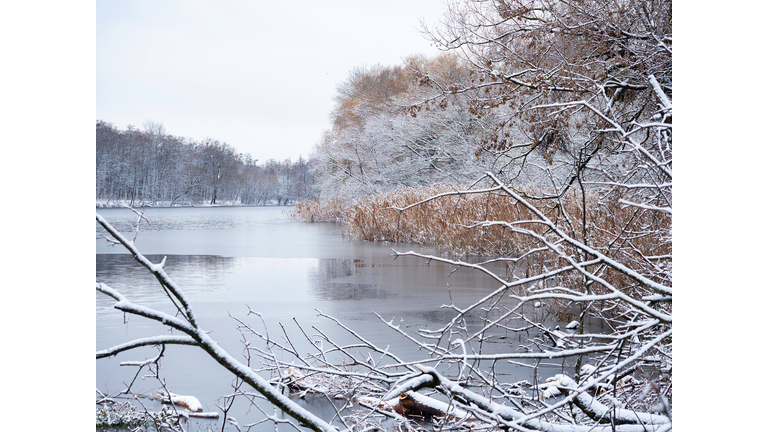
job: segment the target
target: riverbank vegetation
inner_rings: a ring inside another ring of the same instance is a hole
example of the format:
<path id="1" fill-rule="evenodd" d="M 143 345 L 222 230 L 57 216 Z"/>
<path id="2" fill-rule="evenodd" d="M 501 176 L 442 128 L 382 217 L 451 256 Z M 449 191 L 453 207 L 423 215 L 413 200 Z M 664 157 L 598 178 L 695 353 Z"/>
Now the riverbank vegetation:
<path id="1" fill-rule="evenodd" d="M 99 291 L 114 298 L 119 309 L 165 322 L 187 335 L 139 341 L 134 344 L 188 344 L 198 346 L 290 416 L 313 430 L 336 430 L 335 426 L 298 409 L 274 390 L 286 386 L 288 366 L 306 374 L 354 381 L 349 393 L 341 395 L 351 416 L 338 415 L 348 430 L 382 427 L 373 421 L 388 412 L 384 403 L 399 398 L 445 408 L 430 417 L 441 429 L 480 428 L 491 430 L 601 431 L 672 430 L 672 8 L 671 1 L 478 1 L 450 2 L 442 25 L 424 32 L 447 53 L 434 59 L 410 57 L 401 66 L 358 69 L 340 86 L 330 128 L 316 148 L 312 170 L 319 200 L 298 205 L 294 215 L 307 221 L 339 221 L 349 237 L 375 241 L 392 241 L 396 259 L 427 259 L 483 273 L 496 280 L 499 288 L 469 305 L 446 304 L 453 316 L 441 327 L 415 329 L 383 319 L 381 323 L 425 355 L 420 361 L 405 362 L 328 316 L 358 341 L 341 345 L 323 334 L 316 337 L 317 352 L 304 356 L 291 345 L 243 322 L 240 329 L 266 346 L 247 348 L 275 378 L 268 382 L 221 351 L 196 324 L 191 308 L 172 282 L 164 279 L 162 264 L 142 263 L 157 276 L 179 306 L 180 318 L 150 314 L 107 286 L 96 283 Z M 558 363 L 562 372 L 533 383 L 507 382 L 495 370 L 499 361 L 537 370 L 540 364 Z M 531 312 L 547 302 L 577 310 L 576 318 L 563 329 Z M 524 342 L 510 344 L 506 353 L 489 355 L 482 350 L 496 331 L 514 334 Z M 441 246 L 447 254 L 428 255 L 407 250 L 406 242 Z M 587 318 L 599 319 L 608 330 L 591 334 L 585 325 Z M 484 264 L 462 259 L 464 255 L 491 255 Z M 504 274 L 491 272 L 488 263 L 508 263 Z M 422 427 L 397 414 L 396 426 Z M 470 330 L 469 321 L 480 316 L 481 328 Z M 100 352 L 109 356 L 124 349 L 121 345 Z"/>
<path id="2" fill-rule="evenodd" d="M 352 239 L 406 243 L 437 247 L 445 256 L 456 257 L 474 256 L 497 257 L 502 256 L 515 261 L 524 260 L 527 274 L 559 266 L 558 254 L 546 248 L 541 249 L 541 239 L 548 238 L 555 243 L 559 240 L 550 231 L 554 227 L 582 243 L 591 244 L 602 252 L 632 263 L 632 267 L 646 267 L 645 257 L 654 256 L 656 266 L 664 266 L 671 261 L 671 242 L 668 237 L 672 218 L 628 206 L 621 206 L 615 200 L 602 202 L 597 190 L 583 195 L 574 190 L 568 190 L 556 199 L 532 201 L 530 208 L 498 188 L 472 188 L 453 185 L 434 185 L 422 187 L 397 189 L 345 203 L 338 199 L 323 201 L 306 201 L 298 204 L 290 214 L 296 220 L 336 222 L 342 225 L 344 235 Z M 552 194 L 529 187 L 516 191 L 531 196 L 544 196 Z M 577 290 L 583 281 L 579 278 L 567 282 L 561 278 L 559 284 Z M 538 212 L 552 221 L 553 227 L 537 223 Z M 615 241 L 623 238 L 625 229 L 634 233 L 631 241 Z M 570 254 L 576 253 L 571 246 L 565 244 L 560 247 Z M 611 280 L 614 285 L 627 286 L 629 281 Z M 483 221 L 504 221 L 504 223 L 488 223 Z M 510 223 L 521 229 L 510 229 Z"/>

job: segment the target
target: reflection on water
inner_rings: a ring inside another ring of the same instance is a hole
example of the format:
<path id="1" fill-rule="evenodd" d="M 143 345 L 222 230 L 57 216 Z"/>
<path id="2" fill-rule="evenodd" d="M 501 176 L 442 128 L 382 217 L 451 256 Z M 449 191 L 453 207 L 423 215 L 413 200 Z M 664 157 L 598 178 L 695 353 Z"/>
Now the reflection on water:
<path id="1" fill-rule="evenodd" d="M 310 282 L 312 294 L 319 300 L 330 300 L 334 301 L 384 299 L 392 296 L 379 284 L 373 284 L 346 282 L 349 278 L 361 274 L 356 270 L 364 265 L 362 259 L 336 259 L 324 258 L 318 260 L 318 264 L 310 273 Z"/>
<path id="2" fill-rule="evenodd" d="M 178 285 L 184 287 L 186 293 L 194 295 L 199 291 L 209 291 L 219 293 L 227 288 L 224 282 L 225 277 L 231 272 L 234 262 L 232 258 L 208 255 L 145 255 L 151 261 L 157 263 L 166 258 L 165 270 L 169 273 Z M 133 298 L 148 304 L 154 304 L 161 302 L 164 298 L 155 277 L 129 255 L 125 254 L 96 254 L 97 280 L 106 284 Z M 110 298 L 105 296 L 97 296 L 97 307 L 104 308 L 112 308 L 112 302 Z"/>
<path id="3" fill-rule="evenodd" d="M 98 209 L 97 212 L 106 218 L 115 228 L 124 233 L 136 231 L 137 223 L 141 232 L 180 230 L 218 229 L 233 228 L 243 226 L 250 226 L 261 223 L 282 222 L 286 221 L 288 217 L 287 213 L 288 207 L 179 207 L 177 208 L 153 208 L 137 209 L 138 214 L 130 209 L 120 208 Z M 104 229 L 97 222 L 96 227 L 97 235 L 104 233 Z M 139 213 L 144 217 L 139 224 Z"/>
<path id="4" fill-rule="evenodd" d="M 289 222 L 282 208 L 147 209 L 151 228 L 141 227 L 136 244 L 151 261 L 159 262 L 166 256 L 165 271 L 177 282 L 192 303 L 200 323 L 222 347 L 237 357 L 243 352 L 243 336 L 238 331 L 234 316 L 262 331 L 265 323 L 269 332 L 290 338 L 300 352 L 306 353 L 315 348 L 306 339 L 316 333 L 313 326 L 341 344 L 355 341 L 334 323 L 318 315 L 318 311 L 341 320 L 371 342 L 409 362 L 428 356 L 381 322 L 374 311 L 414 335 L 417 330 L 441 327 L 455 316 L 454 307 L 465 308 L 499 287 L 495 281 L 480 272 L 454 268 L 449 265 L 412 257 L 393 258 L 391 249 L 420 250 L 411 246 L 352 241 L 342 238 L 336 225 Z M 217 411 L 220 396 L 230 393 L 232 377 L 198 348 L 174 345 L 166 350 L 162 363 L 162 375 L 173 393 L 195 395 L 207 411 Z M 133 301 L 171 313 L 175 312 L 154 278 L 125 252 L 97 238 L 97 280 L 116 288 Z M 112 298 L 96 294 L 97 350 L 142 337 L 169 334 L 161 325 L 114 310 Z M 97 361 L 97 388 L 110 393 L 125 387 L 137 370 L 120 366 L 121 361 L 146 359 L 157 355 L 156 348 L 147 347 Z M 470 332 L 480 329 L 487 322 L 515 305 L 506 295 L 492 308 L 468 313 L 464 324 Z M 520 344 L 518 336 L 508 339 L 505 331 L 494 331 L 491 343 L 484 343 L 482 353 L 507 352 Z M 98 211 L 122 231 L 129 231 L 137 215 L 124 209 Z M 241 420 L 255 416 L 244 403 L 236 403 L 229 415 Z M 519 374 L 519 379 L 532 380 L 531 371 L 501 364 L 499 373 Z M 330 419 L 335 413 L 331 407 L 312 406 L 312 410 Z M 136 384 L 148 392 L 155 384 L 148 381 Z M 502 264 L 492 270 L 505 274 Z M 267 425 L 255 430 L 275 430 Z M 552 326 L 566 324 L 552 320 Z M 251 310 L 261 315 L 248 315 Z"/>

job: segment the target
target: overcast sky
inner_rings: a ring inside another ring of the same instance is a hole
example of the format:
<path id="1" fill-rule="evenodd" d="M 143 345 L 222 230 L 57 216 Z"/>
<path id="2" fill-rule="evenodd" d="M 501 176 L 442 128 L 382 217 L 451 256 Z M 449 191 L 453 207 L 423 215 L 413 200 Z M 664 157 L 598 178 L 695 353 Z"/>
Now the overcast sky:
<path id="1" fill-rule="evenodd" d="M 400 65 L 404 57 L 414 54 L 436 55 L 438 51 L 419 32 L 421 18 L 431 27 L 441 18 L 445 7 L 443 0 L 325 1 L 258 2 L 254 1 L 142 0 L 123 1 L 98 0 L 96 4 L 96 116 L 122 129 L 131 124 L 141 129 L 147 119 L 163 123 L 168 134 L 200 140 L 210 136 L 260 160 L 306 157 L 328 127 L 336 86 L 346 79 L 351 69 L 363 65 Z"/>

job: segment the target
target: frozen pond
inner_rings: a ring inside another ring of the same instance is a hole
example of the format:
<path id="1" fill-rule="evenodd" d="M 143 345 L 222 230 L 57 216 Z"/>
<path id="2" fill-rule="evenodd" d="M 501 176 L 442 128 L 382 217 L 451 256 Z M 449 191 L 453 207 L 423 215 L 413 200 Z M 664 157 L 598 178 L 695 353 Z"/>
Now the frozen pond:
<path id="1" fill-rule="evenodd" d="M 264 328 L 256 316 L 247 317 L 249 308 L 260 313 L 272 334 L 282 334 L 281 324 L 295 341 L 305 340 L 296 322 L 311 336 L 314 325 L 325 334 L 342 342 L 352 341 L 349 335 L 328 319 L 318 316 L 318 311 L 338 319 L 370 341 L 395 353 L 405 360 L 419 360 L 428 356 L 382 323 L 372 311 L 403 325 L 410 334 L 419 328 L 442 325 L 454 315 L 442 306 L 453 302 L 461 308 L 499 287 L 489 276 L 463 268 L 451 274 L 452 266 L 413 257 L 392 258 L 392 248 L 402 251 L 420 250 L 417 246 L 353 241 L 343 238 L 337 225 L 322 223 L 311 224 L 290 221 L 283 207 L 214 207 L 210 208 L 151 208 L 144 213 L 152 225 L 143 224 L 134 244 L 155 263 L 167 256 L 166 271 L 183 289 L 192 303 L 200 323 L 222 347 L 238 358 L 243 351 L 242 337 L 232 316 L 244 319 L 257 328 Z M 206 411 L 218 411 L 219 398 L 231 392 L 232 376 L 197 348 L 173 345 L 165 350 L 161 373 L 172 393 L 197 396 Z M 121 247 L 113 247 L 98 236 L 102 229 L 97 227 L 96 249 L 97 279 L 119 290 L 134 302 L 169 311 L 170 304 L 154 278 L 134 261 Z M 159 324 L 114 310 L 112 298 L 96 293 L 97 350 L 141 337 L 168 334 Z M 136 368 L 119 366 L 121 361 L 147 359 L 157 355 L 157 348 L 147 347 L 97 361 L 97 389 L 113 394 L 133 379 Z M 138 217 L 127 209 L 97 209 L 99 213 L 125 234 Z M 261 420 L 261 414 L 247 411 L 244 405 L 234 407 L 230 413 L 241 425 Z M 508 350 L 518 342 L 500 341 L 484 345 L 484 354 Z M 157 387 L 156 381 L 146 380 L 134 385 L 134 391 L 148 391 Z M 201 421 L 192 428 L 221 430 L 220 421 Z M 533 381 L 530 369 L 510 367 L 522 379 Z M 320 415 L 333 416 L 332 410 L 317 406 L 311 409 Z M 479 327 L 482 321 L 478 315 L 468 319 L 468 327 Z M 274 426 L 265 424 L 263 430 L 274 430 Z M 539 375 L 550 376 L 540 368 Z"/>

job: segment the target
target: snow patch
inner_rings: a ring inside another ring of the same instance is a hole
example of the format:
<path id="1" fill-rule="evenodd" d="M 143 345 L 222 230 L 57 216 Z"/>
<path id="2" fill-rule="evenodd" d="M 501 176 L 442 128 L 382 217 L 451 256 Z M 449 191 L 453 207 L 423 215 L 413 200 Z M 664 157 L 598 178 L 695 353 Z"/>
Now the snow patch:
<path id="1" fill-rule="evenodd" d="M 167 400 L 171 403 L 184 407 L 191 412 L 202 412 L 203 410 L 202 405 L 196 397 L 192 396 L 182 395 L 178 395 L 173 393 L 169 393 L 169 397 Z"/>

